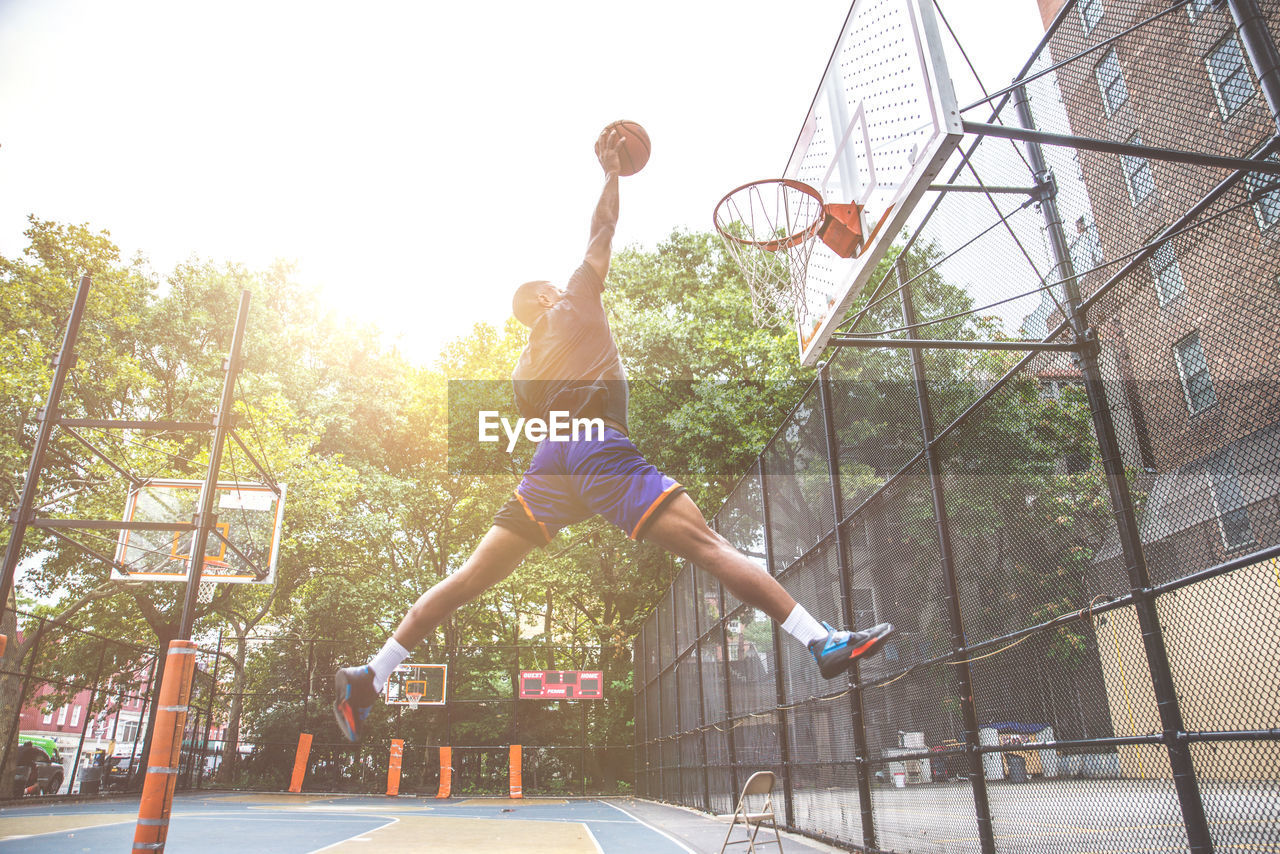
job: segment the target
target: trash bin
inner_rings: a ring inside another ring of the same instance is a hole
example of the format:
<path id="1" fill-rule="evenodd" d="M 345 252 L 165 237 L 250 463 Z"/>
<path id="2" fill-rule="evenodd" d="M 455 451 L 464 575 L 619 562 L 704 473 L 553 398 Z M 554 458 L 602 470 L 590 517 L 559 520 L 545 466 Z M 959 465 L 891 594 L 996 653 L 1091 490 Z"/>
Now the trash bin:
<path id="1" fill-rule="evenodd" d="M 100 793 L 102 776 L 102 767 L 97 765 L 89 765 L 81 770 L 79 775 L 80 783 L 79 794 L 95 794 Z"/>
<path id="2" fill-rule="evenodd" d="M 1008 778 L 1010 782 L 1017 783 L 1022 783 L 1027 782 L 1026 763 L 1025 757 L 1011 753 L 1006 756 L 1009 768 Z"/>

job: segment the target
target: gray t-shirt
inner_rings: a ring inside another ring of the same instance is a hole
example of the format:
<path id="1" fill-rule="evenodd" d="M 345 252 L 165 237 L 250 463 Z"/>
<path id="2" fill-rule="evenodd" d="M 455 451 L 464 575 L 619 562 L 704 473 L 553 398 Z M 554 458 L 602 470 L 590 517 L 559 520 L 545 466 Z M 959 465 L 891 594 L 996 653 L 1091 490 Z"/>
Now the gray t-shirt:
<path id="1" fill-rule="evenodd" d="M 583 263 L 568 281 L 565 297 L 543 315 L 532 329 L 529 341 L 518 361 L 513 377 L 517 406 L 523 418 L 548 418 L 551 411 L 568 411 L 571 417 L 605 417 L 626 428 L 628 393 L 627 381 L 601 300 L 603 283 L 591 265 Z"/>

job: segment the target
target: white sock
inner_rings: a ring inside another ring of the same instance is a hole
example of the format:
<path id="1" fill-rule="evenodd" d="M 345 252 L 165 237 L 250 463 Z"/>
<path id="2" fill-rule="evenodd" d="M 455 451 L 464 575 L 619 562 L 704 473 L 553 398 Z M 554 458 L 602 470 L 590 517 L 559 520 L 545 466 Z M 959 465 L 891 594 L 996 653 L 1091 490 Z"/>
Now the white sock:
<path id="1" fill-rule="evenodd" d="M 782 625 L 782 628 L 806 646 L 814 640 L 824 640 L 829 632 L 815 619 L 811 616 L 803 606 L 797 604 Z"/>
<path id="2" fill-rule="evenodd" d="M 392 636 L 386 642 L 384 646 L 373 658 L 369 663 L 374 675 L 373 685 L 375 690 L 380 692 L 393 671 L 409 656 L 409 652 Z"/>

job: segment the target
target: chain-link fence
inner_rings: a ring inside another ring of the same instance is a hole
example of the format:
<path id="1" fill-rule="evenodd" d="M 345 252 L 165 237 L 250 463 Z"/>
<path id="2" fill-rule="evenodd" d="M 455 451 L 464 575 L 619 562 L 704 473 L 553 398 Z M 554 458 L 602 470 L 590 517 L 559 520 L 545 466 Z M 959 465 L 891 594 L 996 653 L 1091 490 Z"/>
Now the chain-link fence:
<path id="1" fill-rule="evenodd" d="M 301 791 L 386 793 L 393 738 L 402 742 L 399 792 L 432 795 L 441 792 L 441 770 L 448 769 L 446 790 L 452 795 L 507 795 L 511 790 L 510 745 L 520 745 L 522 786 L 524 795 L 620 794 L 633 792 L 631 664 L 599 648 L 539 643 L 434 649 L 429 660 L 448 665 L 444 703 L 431 706 L 429 696 L 418 709 L 378 703 L 366 723 L 366 735 L 358 746 L 342 740 L 332 716 L 332 677 L 341 660 L 364 646 L 353 640 L 251 635 L 242 638 L 226 632 L 201 639 L 182 749 L 178 789 L 224 788 L 284 792 L 293 784 L 301 734 L 311 734 L 302 762 Z M 158 679 L 155 650 L 19 611 L 20 632 L 13 643 L 17 665 L 0 670 L 7 694 L 20 699 L 20 716 L 6 716 L 8 745 L 32 741 L 57 747 L 61 773 L 45 773 L 40 795 L 138 791 L 141 786 Z M 599 699 L 519 699 L 517 676 L 522 671 L 598 671 L 602 674 Z"/>
<path id="2" fill-rule="evenodd" d="M 399 790 L 403 793 L 438 794 L 442 767 L 450 770 L 448 785 L 451 795 L 506 795 L 510 790 L 510 745 L 521 745 L 524 795 L 614 794 L 632 791 L 630 662 L 612 663 L 614 658 L 599 648 L 539 643 L 434 649 L 427 659 L 448 666 L 443 704 L 433 705 L 429 696 L 418 708 L 377 704 L 367 721 L 360 745 L 343 742 L 332 719 L 332 675 L 356 644 L 334 638 L 250 637 L 242 640 L 225 635 L 204 647 L 207 655 L 223 659 L 212 702 L 215 732 L 207 736 L 202 751 L 212 784 L 276 792 L 290 787 L 300 733 L 313 733 L 300 790 L 379 793 L 386 791 L 392 739 L 403 741 Z M 550 670 L 601 671 L 602 698 L 570 700 L 518 698 L 518 673 Z M 243 721 L 238 731 L 229 726 L 233 719 Z"/>
<path id="3" fill-rule="evenodd" d="M 1037 145 L 968 134 L 944 177 L 992 192 L 930 192 L 887 273 L 843 331 L 843 343 L 714 519 L 716 529 L 773 575 L 816 618 L 856 628 L 891 620 L 898 631 L 881 653 L 840 681 L 822 681 L 808 652 L 699 568 L 687 565 L 636 640 L 636 780 L 641 795 L 726 814 L 753 770 L 775 770 L 789 828 L 845 846 L 882 851 L 995 851 L 1276 850 L 1280 843 L 1280 291 L 1280 195 L 1274 175 L 1225 167 L 1185 153 L 1257 158 L 1274 152 L 1280 78 L 1257 33 L 1280 28 L 1276 7 L 1250 20 L 1248 3 L 1083 0 L 1065 3 L 1016 84 L 965 108 L 966 119 L 1163 150 Z M 859 335 L 900 345 L 860 346 Z M 928 341 L 971 342 L 945 349 Z"/>

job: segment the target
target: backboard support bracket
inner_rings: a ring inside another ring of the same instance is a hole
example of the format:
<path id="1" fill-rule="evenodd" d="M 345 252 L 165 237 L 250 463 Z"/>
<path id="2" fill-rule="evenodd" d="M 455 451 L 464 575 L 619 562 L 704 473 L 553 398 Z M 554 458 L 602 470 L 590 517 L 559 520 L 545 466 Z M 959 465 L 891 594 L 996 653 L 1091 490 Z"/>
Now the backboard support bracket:
<path id="1" fill-rule="evenodd" d="M 1157 160 L 1275 175 L 1280 177 L 1280 162 L 1225 156 L 1171 149 L 1141 144 L 1046 132 L 1019 127 L 964 121 L 962 125 L 964 133 L 1001 138 Z"/>

